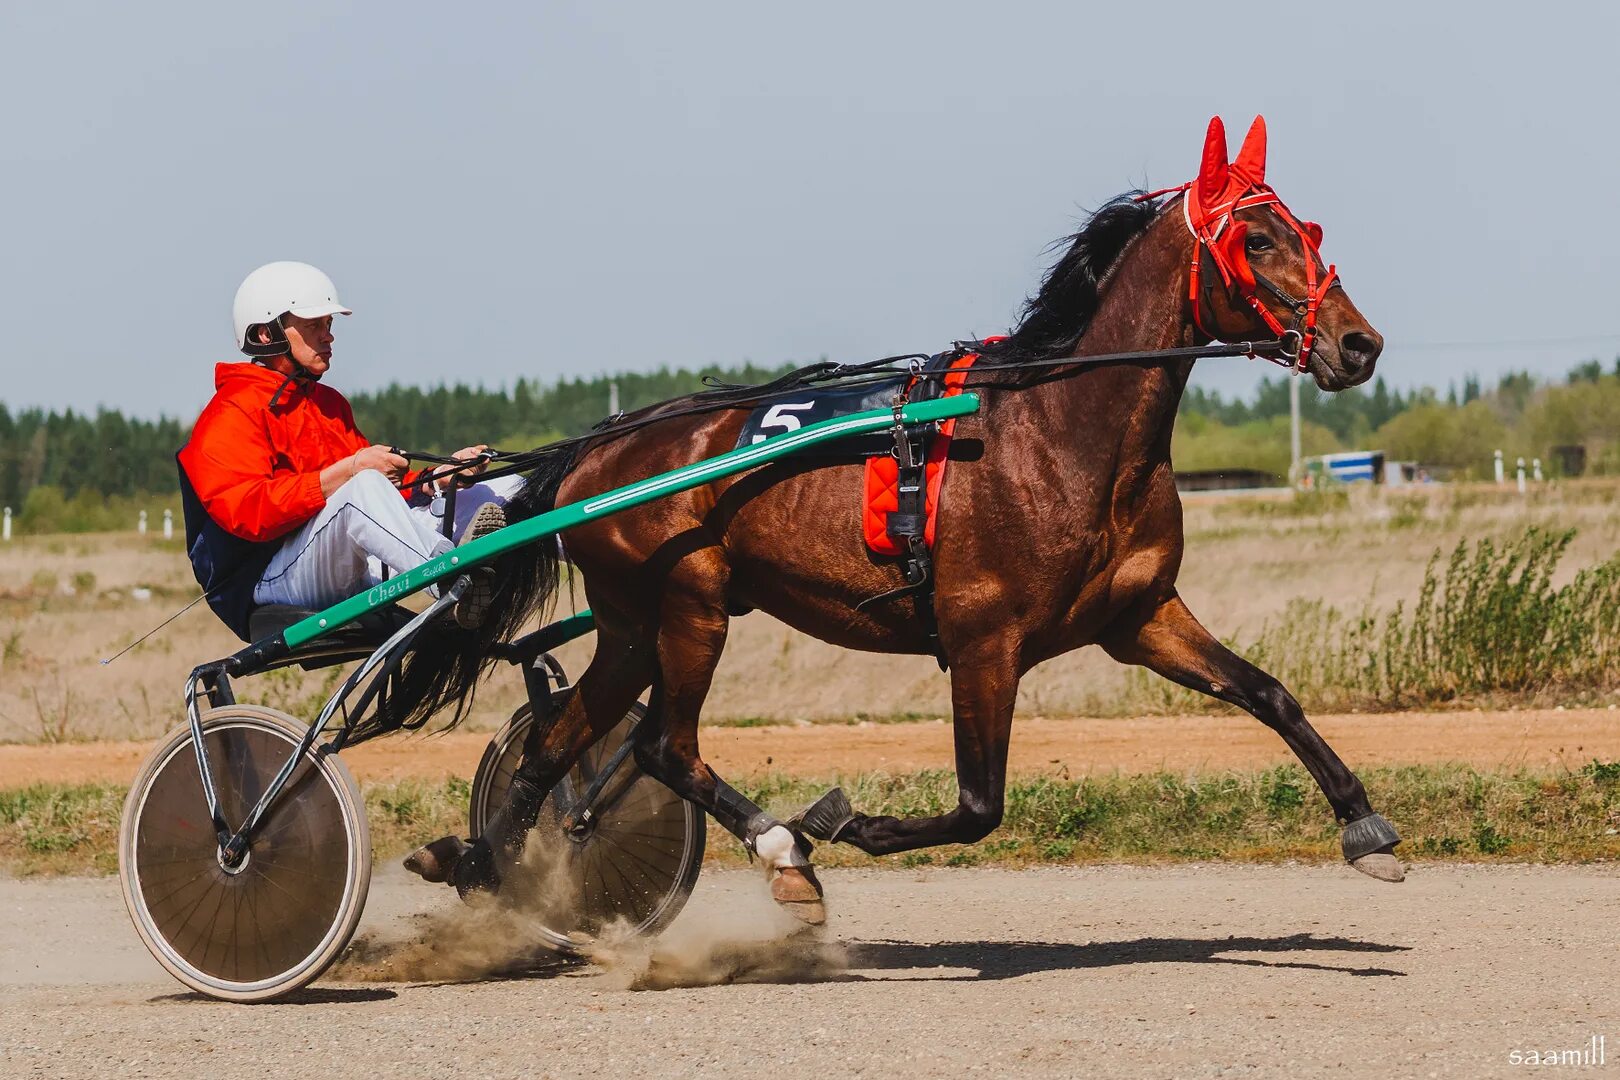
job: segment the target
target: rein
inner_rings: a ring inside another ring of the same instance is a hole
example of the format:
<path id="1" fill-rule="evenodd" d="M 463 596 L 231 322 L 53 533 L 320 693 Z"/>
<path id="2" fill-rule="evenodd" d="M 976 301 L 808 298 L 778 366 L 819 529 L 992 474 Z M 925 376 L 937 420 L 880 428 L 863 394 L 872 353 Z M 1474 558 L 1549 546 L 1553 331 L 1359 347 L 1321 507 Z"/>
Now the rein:
<path id="1" fill-rule="evenodd" d="M 629 419 L 622 413 L 605 419 L 589 432 L 523 451 L 487 450 L 476 458 L 463 460 L 392 447 L 401 456 L 444 466 L 418 476 L 411 486 L 434 482 L 485 462 L 500 463 L 477 476 L 482 481 L 526 471 L 552 455 L 605 438 L 616 438 L 667 420 L 743 406 L 795 390 L 834 384 L 843 389 L 877 384 L 905 374 L 920 380 L 941 380 L 948 372 L 922 370 L 931 357 L 927 354 L 904 354 L 851 365 L 825 362 L 798 369 L 766 384 L 709 383 L 710 389 L 671 400 L 668 404 L 689 403 L 685 406 Z M 1155 362 L 1246 356 L 1261 357 L 1290 368 L 1303 348 L 1302 334 L 1296 329 L 1282 328 L 1277 339 L 1224 343 L 1001 363 L 986 369 L 984 374 L 1067 367 L 1079 370 L 1105 364 Z M 980 341 L 953 342 L 955 352 L 973 352 Z M 967 388 L 997 385 L 979 382 Z"/>

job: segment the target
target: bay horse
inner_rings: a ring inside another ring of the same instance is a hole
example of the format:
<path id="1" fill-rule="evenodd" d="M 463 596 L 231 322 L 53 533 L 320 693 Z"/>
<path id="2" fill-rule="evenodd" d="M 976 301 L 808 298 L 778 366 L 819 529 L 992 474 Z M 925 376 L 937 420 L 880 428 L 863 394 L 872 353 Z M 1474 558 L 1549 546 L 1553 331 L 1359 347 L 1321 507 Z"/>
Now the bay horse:
<path id="1" fill-rule="evenodd" d="M 1007 338 L 982 347 L 968 384 L 982 396 L 981 411 L 958 421 L 935 536 L 937 647 L 909 600 L 864 607 L 861 602 L 901 585 L 897 560 L 867 554 L 860 524 L 861 462 L 788 461 L 685 492 L 573 530 L 565 539 L 596 620 L 599 646 L 572 699 L 548 729 L 536 724 L 506 802 L 481 839 L 436 841 L 411 858 L 412 869 L 461 890 L 496 889 L 553 784 L 651 688 L 650 707 L 633 743 L 639 767 L 712 815 L 763 859 L 774 899 L 809 923 L 825 918 L 805 832 L 877 855 L 985 838 L 1002 820 L 1009 739 L 1020 676 L 1042 661 L 1087 645 L 1247 711 L 1278 733 L 1316 780 L 1343 829 L 1342 850 L 1353 867 L 1383 881 L 1402 880 L 1395 829 L 1372 808 L 1362 784 L 1311 726 L 1294 697 L 1274 678 L 1227 650 L 1190 612 L 1175 588 L 1183 552 L 1183 519 L 1171 463 L 1171 432 L 1193 361 L 1185 359 L 1032 368 L 1031 364 L 1129 350 L 1161 350 L 1278 336 L 1282 358 L 1332 392 L 1370 379 L 1383 343 L 1319 257 L 1320 228 L 1294 218 L 1265 183 L 1265 125 L 1259 117 L 1230 163 L 1220 118 L 1211 120 L 1198 179 L 1166 193 L 1131 193 L 1104 204 L 1072 238 Z M 700 757 L 699 717 L 734 614 L 756 608 L 805 633 L 853 650 L 938 656 L 950 672 L 959 803 L 946 814 L 909 819 L 854 813 L 836 792 L 784 824 L 733 790 Z M 615 437 L 610 428 L 576 454 L 536 473 L 507 512 L 517 519 L 734 448 L 748 410 L 731 408 L 671 418 Z M 466 700 L 488 645 L 517 629 L 557 589 L 557 553 L 542 545 L 497 564 L 501 592 L 483 629 L 417 652 L 406 674 L 427 690 L 421 710 Z"/>

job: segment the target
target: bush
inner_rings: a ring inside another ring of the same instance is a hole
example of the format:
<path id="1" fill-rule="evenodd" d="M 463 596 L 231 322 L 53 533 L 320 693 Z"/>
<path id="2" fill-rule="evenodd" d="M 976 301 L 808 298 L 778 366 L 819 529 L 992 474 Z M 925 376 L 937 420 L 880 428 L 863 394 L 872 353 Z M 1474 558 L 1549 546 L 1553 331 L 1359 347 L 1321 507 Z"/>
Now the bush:
<path id="1" fill-rule="evenodd" d="M 85 488 L 69 499 L 58 487 L 43 485 L 29 490 L 17 520 L 18 532 L 31 535 L 120 531 L 135 532 L 140 511 L 144 509 L 148 512 L 149 535 L 161 535 L 163 510 L 173 511 L 177 536 L 182 530 L 179 502 L 177 495 L 104 496 Z"/>
<path id="2" fill-rule="evenodd" d="M 1332 696 L 1332 680 L 1341 680 L 1346 694 L 1386 708 L 1425 705 L 1499 692 L 1520 693 L 1552 689 L 1596 689 L 1611 685 L 1620 673 L 1620 556 L 1581 571 L 1570 584 L 1555 588 L 1550 581 L 1574 534 L 1533 528 L 1499 545 L 1489 539 L 1459 543 L 1441 569 L 1440 551 L 1432 558 L 1415 604 L 1399 605 L 1381 619 L 1368 614 L 1350 620 L 1323 606 L 1307 614 L 1316 625 L 1319 666 L 1300 656 L 1295 673 L 1313 686 L 1312 698 Z M 1285 625 L 1263 638 L 1255 654 L 1266 658 L 1295 656 L 1284 647 L 1298 639 L 1299 628 Z"/>
<path id="3" fill-rule="evenodd" d="M 1428 465 L 1440 465 L 1467 470 L 1482 476 L 1489 470 L 1494 450 L 1505 446 L 1509 432 L 1490 405 L 1483 401 L 1475 401 L 1459 408 L 1430 403 L 1417 405 L 1398 415 L 1377 430 L 1372 441 L 1393 459 L 1418 461 Z"/>
<path id="4" fill-rule="evenodd" d="M 1581 571 L 1566 585 L 1554 586 L 1551 580 L 1575 533 L 1531 528 L 1505 541 L 1460 542 L 1445 560 L 1438 549 L 1432 557 L 1416 601 L 1381 614 L 1369 609 L 1352 615 L 1316 600 L 1296 600 L 1252 642 L 1232 644 L 1235 651 L 1282 681 L 1310 709 L 1423 707 L 1490 695 L 1605 690 L 1620 681 L 1620 555 Z M 1130 674 L 1132 696 L 1174 711 L 1207 707 L 1208 700 L 1161 682 L 1143 671 Z"/>

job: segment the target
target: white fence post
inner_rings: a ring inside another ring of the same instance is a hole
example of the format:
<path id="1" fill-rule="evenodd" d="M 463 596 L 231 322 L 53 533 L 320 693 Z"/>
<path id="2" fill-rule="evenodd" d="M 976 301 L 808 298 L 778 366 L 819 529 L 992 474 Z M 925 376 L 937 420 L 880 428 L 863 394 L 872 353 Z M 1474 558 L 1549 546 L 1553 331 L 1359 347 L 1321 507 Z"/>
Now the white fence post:
<path id="1" fill-rule="evenodd" d="M 1494 468 L 1495 482 L 1499 485 L 1503 484 L 1505 479 L 1504 462 L 1504 458 L 1503 451 L 1499 449 L 1494 452 Z"/>
<path id="2" fill-rule="evenodd" d="M 139 512 L 138 523 L 138 533 L 143 536 L 148 532 L 148 513 L 144 509 Z"/>
<path id="3" fill-rule="evenodd" d="M 1522 456 L 1517 459 L 1517 485 L 1518 491 L 1521 495 L 1525 493 L 1527 489 L 1526 484 L 1526 463 Z"/>
<path id="4" fill-rule="evenodd" d="M 3 509 L 3 524 L 0 524 L 0 538 L 7 542 L 11 541 L 12 537 L 12 509 L 8 506 Z"/>
<path id="5" fill-rule="evenodd" d="M 1543 481 L 1542 464 L 1540 458 L 1534 458 L 1532 462 L 1532 470 L 1533 468 L 1532 478 L 1535 482 L 1539 483 Z"/>
<path id="6" fill-rule="evenodd" d="M 173 516 L 171 510 L 166 509 L 164 512 L 163 529 L 164 540 L 168 540 L 172 539 L 173 533 Z"/>

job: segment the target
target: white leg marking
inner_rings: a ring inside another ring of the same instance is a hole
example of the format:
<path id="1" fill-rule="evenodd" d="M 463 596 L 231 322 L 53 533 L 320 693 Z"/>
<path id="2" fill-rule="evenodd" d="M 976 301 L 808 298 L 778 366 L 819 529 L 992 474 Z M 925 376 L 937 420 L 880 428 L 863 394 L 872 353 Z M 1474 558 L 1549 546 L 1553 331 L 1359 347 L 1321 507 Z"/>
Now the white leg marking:
<path id="1" fill-rule="evenodd" d="M 755 849 L 768 875 L 777 869 L 792 867 L 804 867 L 810 865 L 801 852 L 790 830 L 782 825 L 777 825 L 758 836 L 755 841 Z"/>

